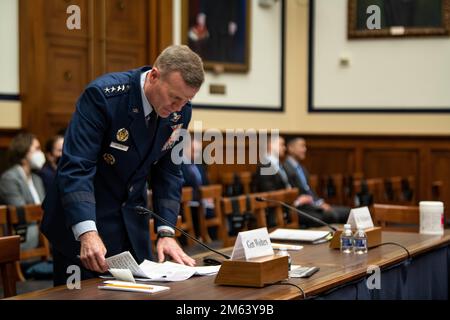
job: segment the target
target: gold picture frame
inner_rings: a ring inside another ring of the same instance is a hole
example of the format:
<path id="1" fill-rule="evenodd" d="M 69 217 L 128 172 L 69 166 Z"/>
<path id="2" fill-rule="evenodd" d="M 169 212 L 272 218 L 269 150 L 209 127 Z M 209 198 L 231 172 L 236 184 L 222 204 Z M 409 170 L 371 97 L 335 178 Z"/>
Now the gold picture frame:
<path id="1" fill-rule="evenodd" d="M 450 0 L 411 0 L 407 1 L 389 0 L 348 0 L 348 39 L 371 38 L 408 37 L 450 36 Z M 365 23 L 370 15 L 366 10 L 371 5 L 375 5 L 379 7 L 381 12 L 381 28 L 372 30 L 367 27 Z"/>
<path id="2" fill-rule="evenodd" d="M 250 52 L 251 0 L 182 0 L 182 15 L 181 38 L 182 43 L 187 45 L 201 56 L 206 70 L 212 70 L 217 73 L 228 72 L 239 72 L 244 73 L 248 71 L 250 67 Z"/>

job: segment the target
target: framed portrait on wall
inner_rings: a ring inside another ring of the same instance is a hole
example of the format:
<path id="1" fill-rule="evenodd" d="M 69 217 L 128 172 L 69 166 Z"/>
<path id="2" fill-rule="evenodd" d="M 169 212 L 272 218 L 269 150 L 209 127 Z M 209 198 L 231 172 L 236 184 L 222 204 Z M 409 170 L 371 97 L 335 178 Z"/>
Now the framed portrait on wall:
<path id="1" fill-rule="evenodd" d="M 401 37 L 450 36 L 450 0 L 348 0 L 348 39 L 390 37 Z M 373 18 L 379 19 L 379 28 L 368 28 L 367 25 L 374 22 Z"/>
<path id="2" fill-rule="evenodd" d="M 250 0 L 182 0 L 182 43 L 187 45 L 202 57 L 206 69 L 222 72 L 249 72 L 250 39 L 251 11 Z"/>
<path id="3" fill-rule="evenodd" d="M 199 109 L 218 109 L 227 110 L 283 112 L 285 100 L 284 94 L 285 62 L 285 0 L 271 0 L 269 6 L 263 6 L 259 0 L 175 0 L 174 10 L 176 18 L 174 39 L 175 43 L 187 44 L 202 57 L 206 70 L 205 81 L 192 102 L 193 107 Z M 212 31 L 214 27 L 208 21 L 208 15 L 210 19 L 218 20 L 222 19 L 220 32 Z M 213 40 L 215 33 L 219 33 L 223 38 Z M 208 8 L 209 4 L 217 8 Z M 207 10 L 219 10 L 214 13 Z"/>
<path id="4" fill-rule="evenodd" d="M 450 92 L 447 87 L 450 80 L 447 55 L 442 53 L 450 51 L 450 39 L 446 34 L 448 0 L 320 0 L 310 0 L 309 13 L 309 41 L 308 112 L 345 113 L 450 113 Z M 366 20 L 372 17 L 380 17 L 380 29 L 369 30 L 366 26 Z M 373 5 L 379 14 L 368 14 L 366 9 Z M 356 34 L 348 35 L 349 30 L 353 30 Z M 351 13 L 350 21 L 347 13 Z"/>

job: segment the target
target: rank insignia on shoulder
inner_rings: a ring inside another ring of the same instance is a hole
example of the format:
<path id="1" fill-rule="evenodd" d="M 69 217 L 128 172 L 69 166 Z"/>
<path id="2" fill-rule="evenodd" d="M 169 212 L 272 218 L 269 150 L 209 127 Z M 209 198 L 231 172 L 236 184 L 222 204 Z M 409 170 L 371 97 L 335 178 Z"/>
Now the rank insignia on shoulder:
<path id="1" fill-rule="evenodd" d="M 181 115 L 179 113 L 175 112 L 173 113 L 172 113 L 170 121 L 173 122 L 177 122 L 181 117 Z"/>
<path id="2" fill-rule="evenodd" d="M 120 84 L 118 85 L 113 85 L 105 87 L 103 89 L 104 94 L 108 97 L 110 97 L 129 92 L 130 86 L 129 84 Z"/>
<path id="3" fill-rule="evenodd" d="M 105 153 L 103 156 L 103 158 L 107 164 L 112 165 L 114 164 L 116 160 L 115 160 L 114 156 L 108 153 Z"/>
<path id="4" fill-rule="evenodd" d="M 125 128 L 120 128 L 122 129 L 119 129 L 116 135 L 117 140 L 120 142 L 125 142 L 127 141 L 129 137 L 129 133 L 128 132 Z"/>

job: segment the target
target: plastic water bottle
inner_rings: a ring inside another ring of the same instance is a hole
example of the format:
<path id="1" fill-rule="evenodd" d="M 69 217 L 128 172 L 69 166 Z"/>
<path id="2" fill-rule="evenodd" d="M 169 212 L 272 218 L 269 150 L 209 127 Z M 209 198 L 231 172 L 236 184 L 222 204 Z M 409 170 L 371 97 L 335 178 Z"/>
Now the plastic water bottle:
<path id="1" fill-rule="evenodd" d="M 363 254 L 367 253 L 367 237 L 364 231 L 364 229 L 358 229 L 355 233 L 353 237 L 354 239 L 354 253 L 357 254 Z"/>
<path id="2" fill-rule="evenodd" d="M 285 248 L 280 248 L 278 254 L 280 256 L 287 256 L 288 258 L 288 269 L 290 272 L 291 268 L 291 257 L 287 249 Z"/>
<path id="3" fill-rule="evenodd" d="M 344 226 L 344 230 L 341 235 L 340 238 L 340 248 L 342 253 L 349 254 L 353 252 L 353 234 L 351 230 L 351 225 L 349 224 L 345 224 Z"/>

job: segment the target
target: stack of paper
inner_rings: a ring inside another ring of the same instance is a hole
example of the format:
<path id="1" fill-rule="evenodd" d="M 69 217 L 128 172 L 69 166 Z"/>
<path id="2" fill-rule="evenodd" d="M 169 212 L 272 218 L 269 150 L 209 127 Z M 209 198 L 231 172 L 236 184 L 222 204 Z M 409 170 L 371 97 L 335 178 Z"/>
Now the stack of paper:
<path id="1" fill-rule="evenodd" d="M 131 254 L 127 251 L 112 257 L 105 259 L 111 271 L 115 278 L 126 281 L 130 281 L 130 272 L 135 279 L 141 281 L 183 281 L 195 275 L 215 275 L 219 270 L 221 266 L 210 266 L 192 267 L 171 262 L 157 263 L 146 260 L 139 265 L 135 261 Z"/>
<path id="2" fill-rule="evenodd" d="M 271 239 L 276 240 L 285 240 L 296 241 L 313 242 L 324 238 L 330 233 L 329 231 L 307 230 L 289 229 L 285 229 L 279 228 L 269 234 Z"/>

